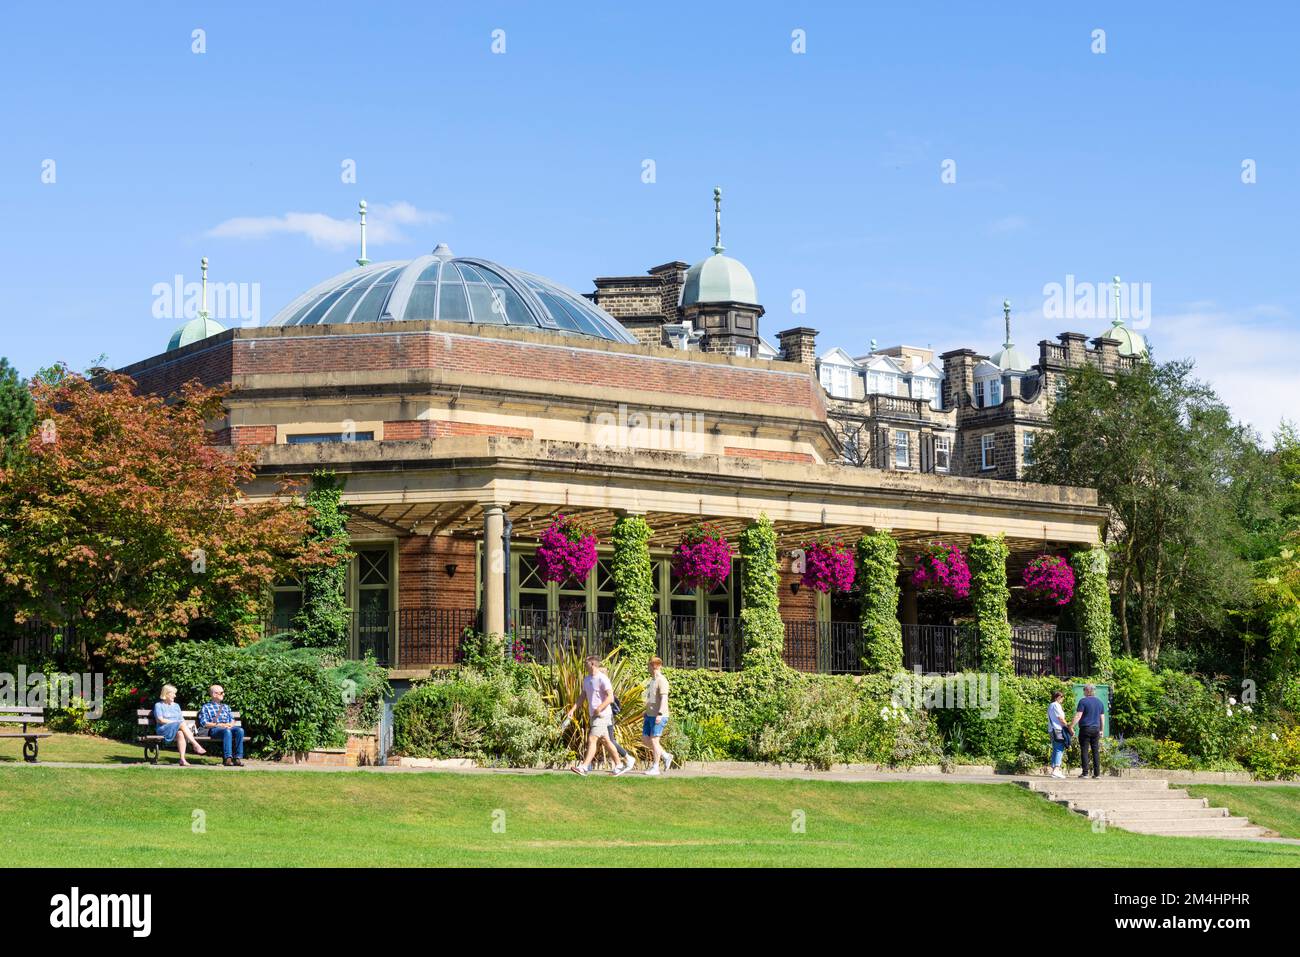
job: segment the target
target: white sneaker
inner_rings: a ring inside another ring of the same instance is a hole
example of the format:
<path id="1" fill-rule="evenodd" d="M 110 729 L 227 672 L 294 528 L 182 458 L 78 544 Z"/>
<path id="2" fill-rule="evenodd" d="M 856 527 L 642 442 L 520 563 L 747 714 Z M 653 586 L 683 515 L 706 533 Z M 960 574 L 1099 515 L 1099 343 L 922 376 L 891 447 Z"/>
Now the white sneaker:
<path id="1" fill-rule="evenodd" d="M 1055 778 L 1061 779 L 1065 778 L 1065 774 L 1061 772 L 1061 771 L 1058 767 L 1051 772 L 1051 776 Z"/>
<path id="2" fill-rule="evenodd" d="M 646 771 L 645 774 L 648 776 L 659 776 L 661 772 L 657 763 L 655 765 Z"/>
<path id="3" fill-rule="evenodd" d="M 588 773 L 588 768 L 583 765 L 577 765 L 570 768 L 573 772 L 581 776 L 586 776 Z"/>
<path id="4" fill-rule="evenodd" d="M 673 754 L 664 750 L 662 753 L 662 758 L 664 763 L 663 768 L 665 773 L 670 769 L 674 759 Z"/>
<path id="5" fill-rule="evenodd" d="M 611 772 L 613 776 L 619 776 L 627 772 L 630 768 L 625 764 L 620 764 L 613 768 Z"/>
<path id="6" fill-rule="evenodd" d="M 636 759 L 629 753 L 626 757 L 626 764 L 623 771 L 629 771 L 633 770 L 636 764 Z"/>

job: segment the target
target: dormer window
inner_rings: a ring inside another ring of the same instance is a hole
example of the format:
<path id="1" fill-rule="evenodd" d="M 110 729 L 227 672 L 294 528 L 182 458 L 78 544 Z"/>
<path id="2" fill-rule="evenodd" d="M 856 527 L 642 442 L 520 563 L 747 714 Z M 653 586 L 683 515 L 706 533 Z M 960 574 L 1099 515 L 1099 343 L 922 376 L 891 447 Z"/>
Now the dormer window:
<path id="1" fill-rule="evenodd" d="M 823 363 L 821 367 L 820 379 L 823 387 L 829 395 L 841 398 L 850 398 L 852 394 L 851 389 L 851 376 L 852 370 L 846 366 L 828 363 Z"/>

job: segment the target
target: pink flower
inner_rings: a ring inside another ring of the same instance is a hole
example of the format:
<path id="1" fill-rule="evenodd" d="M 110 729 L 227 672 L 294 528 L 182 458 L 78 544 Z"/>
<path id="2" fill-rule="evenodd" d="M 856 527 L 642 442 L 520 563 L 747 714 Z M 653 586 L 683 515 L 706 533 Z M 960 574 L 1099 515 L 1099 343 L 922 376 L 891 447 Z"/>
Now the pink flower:
<path id="1" fill-rule="evenodd" d="M 564 582 L 570 579 L 584 584 L 597 561 L 597 539 L 574 519 L 561 515 L 541 534 L 536 556 L 544 579 L 549 582 Z"/>
<path id="2" fill-rule="evenodd" d="M 695 526 L 684 534 L 674 551 L 672 562 L 673 573 L 689 587 L 700 587 L 711 590 L 726 580 L 731 571 L 732 557 L 731 548 L 719 530 L 711 524 L 703 523 Z"/>
<path id="3" fill-rule="evenodd" d="M 1059 605 L 1066 605 L 1072 600 L 1075 584 L 1074 571 L 1066 560 L 1058 555 L 1041 554 L 1030 562 L 1023 572 L 1022 581 L 1028 591 L 1048 599 Z"/>
<path id="4" fill-rule="evenodd" d="M 836 591 L 845 593 L 851 589 L 855 578 L 855 566 L 853 553 L 840 542 L 829 543 L 813 542 L 804 547 L 805 569 L 802 580 L 803 585 L 824 592 Z"/>
<path id="5" fill-rule="evenodd" d="M 943 543 L 931 543 L 918 557 L 912 576 L 912 583 L 921 590 L 945 591 L 960 599 L 969 597 L 971 586 L 970 570 L 961 548 Z"/>

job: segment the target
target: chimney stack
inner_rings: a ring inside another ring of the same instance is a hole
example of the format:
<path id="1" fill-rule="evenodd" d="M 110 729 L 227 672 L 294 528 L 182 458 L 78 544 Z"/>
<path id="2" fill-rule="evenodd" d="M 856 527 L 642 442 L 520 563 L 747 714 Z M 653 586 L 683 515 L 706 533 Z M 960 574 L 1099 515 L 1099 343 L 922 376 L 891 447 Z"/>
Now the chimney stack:
<path id="1" fill-rule="evenodd" d="M 817 330 L 807 327 L 796 327 L 777 333 L 783 360 L 798 363 L 813 367 L 816 363 L 816 342 Z"/>

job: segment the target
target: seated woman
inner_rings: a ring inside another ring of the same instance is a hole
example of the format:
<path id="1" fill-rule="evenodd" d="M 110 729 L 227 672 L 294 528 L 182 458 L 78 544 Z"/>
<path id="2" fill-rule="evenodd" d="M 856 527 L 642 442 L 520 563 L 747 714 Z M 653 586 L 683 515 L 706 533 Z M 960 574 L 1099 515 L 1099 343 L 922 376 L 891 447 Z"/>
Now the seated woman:
<path id="1" fill-rule="evenodd" d="M 167 684 L 162 687 L 161 700 L 154 706 L 154 717 L 157 733 L 163 737 L 165 743 L 176 741 L 180 757 L 179 764 L 183 767 L 190 767 L 185 757 L 188 743 L 198 755 L 207 753 L 195 738 L 192 730 L 183 719 L 182 709 L 175 701 L 177 690 L 175 686 Z"/>

